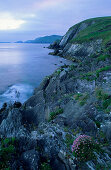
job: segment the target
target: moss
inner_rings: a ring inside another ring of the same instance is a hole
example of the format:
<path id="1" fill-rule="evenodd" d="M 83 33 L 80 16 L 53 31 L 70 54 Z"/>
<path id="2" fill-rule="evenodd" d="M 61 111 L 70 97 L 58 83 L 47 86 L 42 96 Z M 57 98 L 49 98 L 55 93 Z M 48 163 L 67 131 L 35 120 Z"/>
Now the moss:
<path id="1" fill-rule="evenodd" d="M 107 108 L 106 110 L 105 108 L 105 113 L 108 114 L 110 114 L 111 110 L 111 109 Z"/>
<path id="2" fill-rule="evenodd" d="M 86 79 L 87 81 L 91 81 L 95 80 L 95 77 L 93 72 L 89 72 L 85 74 L 82 74 L 81 80 L 82 79 Z"/>
<path id="3" fill-rule="evenodd" d="M 104 90 L 100 88 L 96 88 L 95 93 L 96 93 L 96 97 L 101 100 L 105 100 L 109 98 L 109 95 L 103 91 Z"/>
<path id="4" fill-rule="evenodd" d="M 95 92 L 96 92 L 96 96 L 99 101 L 100 99 L 100 105 L 97 107 L 99 107 L 106 112 L 108 107 L 111 105 L 111 95 L 110 95 L 106 93 L 101 89 L 99 89 L 97 88 Z"/>
<path id="5" fill-rule="evenodd" d="M 96 76 L 99 77 L 100 72 L 107 71 L 111 69 L 111 65 L 107 66 L 101 68 L 97 70 L 96 71 Z"/>
<path id="6" fill-rule="evenodd" d="M 74 96 L 75 100 L 79 101 L 79 103 L 82 107 L 85 103 L 86 105 L 87 100 L 89 97 L 88 93 L 82 93 L 84 94 L 79 93 L 75 95 Z"/>
<path id="7" fill-rule="evenodd" d="M 83 95 L 84 94 L 78 93 L 74 95 L 75 100 L 79 100 Z"/>
<path id="8" fill-rule="evenodd" d="M 58 76 L 61 72 L 61 70 L 57 70 L 56 73 Z"/>
<path id="9" fill-rule="evenodd" d="M 50 112 L 50 116 L 49 121 L 50 121 L 56 118 L 56 116 L 63 113 L 63 109 L 61 108 L 57 109 L 56 111 L 52 112 Z"/>
<path id="10" fill-rule="evenodd" d="M 72 71 L 77 67 L 73 64 L 69 66 L 69 71 Z"/>
<path id="11" fill-rule="evenodd" d="M 110 55 L 100 55 L 99 58 L 98 56 L 96 60 L 99 62 L 100 61 L 105 61 L 106 59 L 111 57 Z"/>
<path id="12" fill-rule="evenodd" d="M 72 129 L 72 133 L 75 137 L 79 132 L 80 134 L 81 129 L 76 129 L 78 130 Z"/>
<path id="13" fill-rule="evenodd" d="M 94 81 L 95 80 L 96 82 L 97 78 L 99 78 L 100 73 L 104 71 L 108 71 L 111 70 L 111 65 L 109 65 L 104 67 L 103 67 L 93 72 L 90 72 L 82 74 L 81 75 L 80 79 L 83 79 L 84 81 L 84 79 L 88 81 Z M 105 81 L 105 80 L 104 79 L 104 81 Z"/>

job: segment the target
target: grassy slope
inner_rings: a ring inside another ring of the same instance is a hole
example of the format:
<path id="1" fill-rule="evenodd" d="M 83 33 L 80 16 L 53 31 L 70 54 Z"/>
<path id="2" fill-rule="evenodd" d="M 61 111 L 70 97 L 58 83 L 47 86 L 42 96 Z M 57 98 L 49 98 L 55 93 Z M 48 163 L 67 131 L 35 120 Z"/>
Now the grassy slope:
<path id="1" fill-rule="evenodd" d="M 97 18 L 89 19 L 80 23 L 78 24 L 84 23 L 90 23 L 94 22 L 95 23 L 89 26 L 78 34 L 76 38 L 72 39 L 71 42 L 72 43 L 78 42 L 79 43 L 86 42 L 97 39 L 103 39 L 103 44 L 106 45 L 107 45 L 107 43 L 111 41 L 111 17 L 99 17 L 101 18 Z M 72 29 L 76 26 L 78 25 L 77 23 L 76 25 L 70 28 L 71 29 Z"/>

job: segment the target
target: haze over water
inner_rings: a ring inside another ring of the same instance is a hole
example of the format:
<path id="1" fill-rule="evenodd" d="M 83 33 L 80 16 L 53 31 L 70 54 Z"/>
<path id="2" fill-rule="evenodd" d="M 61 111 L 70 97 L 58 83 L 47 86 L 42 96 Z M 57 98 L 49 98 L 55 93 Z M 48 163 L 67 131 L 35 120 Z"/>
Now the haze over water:
<path id="1" fill-rule="evenodd" d="M 5 43 L 1 43 L 0 46 L 0 107 L 4 102 L 15 101 L 25 102 L 33 93 L 34 88 L 38 86 L 45 76 L 47 76 L 53 73 L 59 66 L 65 64 L 63 63 L 70 64 L 70 61 L 68 61 L 64 59 L 57 56 L 52 56 L 47 54 L 52 50 L 47 49 L 42 47 L 46 46 L 47 48 L 48 44 L 23 44 Z"/>

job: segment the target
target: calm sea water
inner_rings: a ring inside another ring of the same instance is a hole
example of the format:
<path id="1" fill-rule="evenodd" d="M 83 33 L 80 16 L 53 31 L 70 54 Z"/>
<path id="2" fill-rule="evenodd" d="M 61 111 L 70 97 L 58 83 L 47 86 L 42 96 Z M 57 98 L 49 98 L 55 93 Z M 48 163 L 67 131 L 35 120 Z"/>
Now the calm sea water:
<path id="1" fill-rule="evenodd" d="M 52 50 L 50 50 L 46 48 L 42 48 L 49 46 L 46 44 L 21 44 L 5 43 L 1 44 L 0 45 L 0 107 L 5 102 L 10 102 L 19 101 L 23 103 L 25 101 L 30 97 L 33 93 L 34 88 L 38 86 L 43 79 L 44 77 L 49 75 L 53 72 L 60 66 L 64 64 L 70 64 L 70 61 L 68 61 L 64 59 L 57 56 L 52 56 L 47 54 Z"/>

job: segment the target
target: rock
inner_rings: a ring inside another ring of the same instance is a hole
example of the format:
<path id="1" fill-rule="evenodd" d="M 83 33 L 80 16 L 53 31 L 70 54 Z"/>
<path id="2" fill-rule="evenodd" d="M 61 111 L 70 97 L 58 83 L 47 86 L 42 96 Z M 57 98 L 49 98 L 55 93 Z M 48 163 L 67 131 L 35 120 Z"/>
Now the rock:
<path id="1" fill-rule="evenodd" d="M 100 39 L 101 40 L 92 41 L 87 43 L 87 42 L 80 44 L 67 44 L 64 48 L 63 52 L 63 56 L 72 56 L 70 57 L 78 59 L 82 60 L 85 58 L 83 57 L 86 57 L 96 54 L 96 52 L 100 52 L 102 48 L 102 40 Z"/>
<path id="2" fill-rule="evenodd" d="M 109 122 L 110 121 L 106 121 L 105 123 L 101 125 L 101 129 L 104 133 L 108 141 L 111 142 L 111 121 Z"/>
<path id="3" fill-rule="evenodd" d="M 26 130 L 22 124 L 22 116 L 21 112 L 17 109 L 14 109 L 10 111 L 6 119 L 3 120 L 0 126 L 0 130 L 1 136 L 10 137 L 17 137 L 28 135 Z"/>
<path id="4" fill-rule="evenodd" d="M 22 165 L 24 170 L 28 170 L 26 169 L 31 170 L 38 170 L 39 168 L 39 156 L 38 152 L 33 149 L 34 150 L 29 150 L 25 152 L 21 155 L 21 159 L 23 163 L 23 165 Z"/>
<path id="5" fill-rule="evenodd" d="M 23 105 L 19 102 L 15 102 L 13 105 L 14 108 L 19 108 Z"/>

